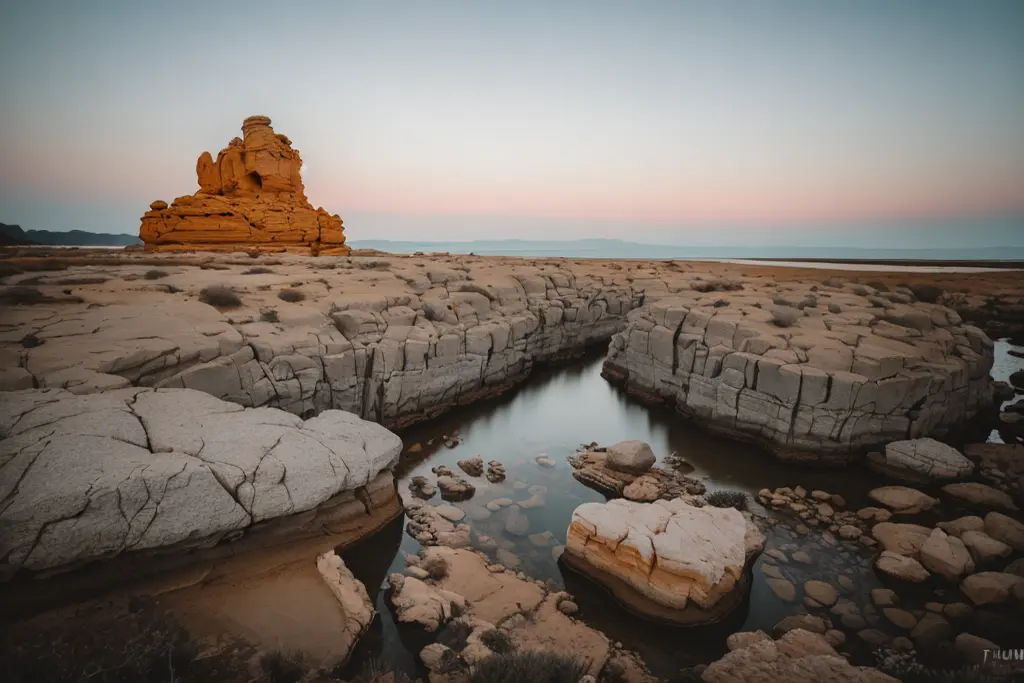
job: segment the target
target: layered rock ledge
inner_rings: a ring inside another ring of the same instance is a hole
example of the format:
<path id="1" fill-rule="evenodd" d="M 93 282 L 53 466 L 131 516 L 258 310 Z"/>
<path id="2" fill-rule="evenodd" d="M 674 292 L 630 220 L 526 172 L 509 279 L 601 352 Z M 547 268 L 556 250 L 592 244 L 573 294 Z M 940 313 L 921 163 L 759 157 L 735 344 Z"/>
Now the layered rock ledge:
<path id="1" fill-rule="evenodd" d="M 619 601 L 632 611 L 657 620 L 680 625 L 695 625 L 722 620 L 746 598 L 750 583 L 748 568 L 764 547 L 764 540 L 756 526 L 735 508 L 698 507 L 682 499 L 661 500 L 648 504 L 617 499 L 606 503 L 587 503 L 577 507 L 567 533 L 566 551 L 562 556 L 568 565 L 607 587 Z"/>
<path id="2" fill-rule="evenodd" d="M 286 261 L 267 266 L 237 263 L 218 270 L 178 266 L 154 283 L 145 280 L 148 266 L 117 267 L 116 278 L 85 302 L 31 307 L 0 307 L 0 359 L 8 370 L 0 374 L 0 390 L 31 387 L 64 388 L 79 395 L 134 385 L 196 389 L 240 405 L 277 407 L 300 416 L 337 407 L 390 427 L 400 427 L 500 393 L 523 381 L 536 364 L 582 353 L 587 346 L 604 342 L 625 324 L 625 313 L 639 305 L 642 295 L 627 284 L 604 283 L 599 274 L 575 273 L 567 268 L 477 259 L 472 267 L 433 260 L 320 259 L 325 267 L 313 271 L 308 260 L 286 256 Z M 219 310 L 201 301 L 204 289 L 225 286 L 238 296 L 241 305 Z M 301 302 L 284 302 L 277 294 L 283 289 L 300 293 Z M 21 342 L 29 334 L 40 342 L 28 348 Z"/>
<path id="3" fill-rule="evenodd" d="M 0 392 L 0 576 L 9 576 L 22 568 L 35 572 L 143 550 L 208 547 L 222 540 L 234 540 L 265 521 L 338 505 L 354 505 L 365 515 L 376 505 L 396 498 L 391 470 L 403 446 L 399 438 L 382 427 L 342 411 L 327 411 L 307 421 L 274 408 L 246 409 L 195 390 L 128 388 L 80 397 L 59 389 Z"/>
<path id="4" fill-rule="evenodd" d="M 291 252 L 315 255 L 348 253 L 341 217 L 327 213 L 323 208 L 314 209 L 306 198 L 301 177 L 302 160 L 286 135 L 274 133 L 268 116 L 250 116 L 242 124 L 243 138 L 233 138 L 214 160 L 209 152 L 203 152 L 197 163 L 196 171 L 200 190 L 192 195 L 178 197 L 169 205 L 161 200 L 153 202 L 141 221 L 140 236 L 147 251 L 230 251 Z"/>
<path id="5" fill-rule="evenodd" d="M 993 401 L 989 372 L 993 363 L 993 343 L 980 329 L 963 324 L 958 314 L 944 306 L 913 301 L 909 293 L 874 291 L 864 285 L 795 285 L 746 293 L 731 292 L 710 307 L 700 304 L 700 294 L 664 298 L 632 314 L 627 328 L 613 337 L 603 375 L 644 399 L 673 404 L 678 412 L 712 430 L 765 445 L 783 457 L 846 460 L 852 454 L 896 440 L 944 434 L 962 426 Z"/>

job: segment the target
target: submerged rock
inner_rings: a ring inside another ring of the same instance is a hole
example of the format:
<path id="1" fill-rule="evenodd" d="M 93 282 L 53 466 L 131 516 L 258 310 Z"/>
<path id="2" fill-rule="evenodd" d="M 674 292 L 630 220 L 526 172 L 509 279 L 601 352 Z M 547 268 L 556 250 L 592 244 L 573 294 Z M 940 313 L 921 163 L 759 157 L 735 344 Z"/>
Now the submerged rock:
<path id="1" fill-rule="evenodd" d="M 575 511 L 567 535 L 565 559 L 571 566 L 609 588 L 617 598 L 636 611 L 662 620 L 689 624 L 716 621 L 736 607 L 748 591 L 747 568 L 763 547 L 764 541 L 758 529 L 738 511 L 732 508 L 696 507 L 680 499 L 644 504 L 621 500 L 580 505 Z"/>
<path id="2" fill-rule="evenodd" d="M 939 503 L 938 499 L 933 498 L 922 492 L 915 489 L 903 486 L 887 486 L 874 489 L 869 492 L 869 497 L 879 503 L 891 509 L 898 514 L 916 514 L 929 510 Z"/>
<path id="3" fill-rule="evenodd" d="M 898 478 L 913 482 L 924 483 L 936 480 L 957 479 L 969 475 L 974 469 L 973 463 L 956 449 L 932 438 L 921 438 L 891 442 L 887 445 L 882 453 L 870 453 L 867 459 L 869 467 Z"/>

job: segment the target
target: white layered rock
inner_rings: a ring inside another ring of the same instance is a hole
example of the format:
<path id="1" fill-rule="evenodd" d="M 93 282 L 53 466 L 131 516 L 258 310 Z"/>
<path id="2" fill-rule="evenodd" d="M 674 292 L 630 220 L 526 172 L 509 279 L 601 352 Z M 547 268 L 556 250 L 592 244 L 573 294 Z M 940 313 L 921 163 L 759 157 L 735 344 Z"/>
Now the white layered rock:
<path id="1" fill-rule="evenodd" d="M 844 288 L 819 286 L 816 291 L 789 284 L 787 295 L 803 304 L 789 319 L 771 313 L 772 299 L 767 291 L 666 297 L 629 315 L 629 327 L 613 337 L 603 374 L 637 396 L 672 403 L 680 413 L 713 430 L 765 444 L 784 456 L 845 460 L 850 453 L 895 440 L 940 435 L 963 424 L 993 400 L 988 374 L 993 362 L 993 343 L 980 329 L 962 323 L 956 312 L 939 305 L 920 303 L 910 305 Z M 710 299 L 723 299 L 729 305 L 716 307 Z"/>
<path id="2" fill-rule="evenodd" d="M 918 482 L 955 479 L 967 476 L 975 469 L 973 463 L 956 449 L 934 439 L 926 438 L 890 442 L 881 453 L 869 454 L 868 462 L 873 468 L 896 477 Z"/>
<path id="3" fill-rule="evenodd" d="M 761 551 L 764 541 L 756 527 L 734 508 L 696 507 L 681 499 L 661 500 L 648 504 L 616 499 L 605 503 L 586 503 L 576 509 L 567 533 L 566 554 L 572 565 L 601 582 L 606 574 L 614 579 L 613 591 L 623 601 L 630 603 L 629 593 L 614 590 L 620 582 L 644 599 L 630 604 L 641 612 L 646 601 L 666 610 L 658 610 L 657 616 L 670 619 L 672 612 L 682 612 L 692 605 L 707 612 L 705 620 L 712 621 L 725 615 L 713 609 L 729 595 L 745 589 L 744 573 L 748 562 Z M 689 620 L 680 613 L 679 621 Z"/>
<path id="4" fill-rule="evenodd" d="M 34 571 L 116 555 L 123 552 L 211 540 L 239 532 L 260 521 L 311 510 L 339 493 L 367 487 L 396 462 L 402 446 L 400 439 L 382 427 L 342 411 L 327 411 L 309 420 L 270 408 L 247 409 L 198 391 L 125 388 L 80 397 L 64 390 L 30 390 L 0 393 L 0 557 L 4 575 L 23 567 Z"/>

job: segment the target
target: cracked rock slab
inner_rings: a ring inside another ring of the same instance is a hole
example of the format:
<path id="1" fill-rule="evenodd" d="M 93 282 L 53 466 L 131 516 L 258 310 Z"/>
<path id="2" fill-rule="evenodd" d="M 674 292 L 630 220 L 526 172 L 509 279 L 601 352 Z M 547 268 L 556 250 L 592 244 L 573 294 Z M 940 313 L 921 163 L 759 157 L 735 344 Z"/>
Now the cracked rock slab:
<path id="1" fill-rule="evenodd" d="M 109 557 L 130 551 L 215 540 L 259 521 L 310 510 L 336 494 L 363 486 L 395 463 L 402 447 L 400 439 L 389 431 L 343 411 L 332 410 L 306 421 L 277 409 L 246 409 L 194 390 L 126 388 L 83 397 L 61 389 L 37 389 L 0 393 L 0 573 L 8 577 L 21 568 L 37 571 Z"/>
<path id="2" fill-rule="evenodd" d="M 678 498 L 646 504 L 617 499 L 604 503 L 587 503 L 576 508 L 568 531 L 565 557 L 570 566 L 611 588 L 616 597 L 642 613 L 674 623 L 699 623 L 719 620 L 740 602 L 749 585 L 745 570 L 763 548 L 764 540 L 757 528 L 739 511 L 732 508 L 698 507 Z"/>

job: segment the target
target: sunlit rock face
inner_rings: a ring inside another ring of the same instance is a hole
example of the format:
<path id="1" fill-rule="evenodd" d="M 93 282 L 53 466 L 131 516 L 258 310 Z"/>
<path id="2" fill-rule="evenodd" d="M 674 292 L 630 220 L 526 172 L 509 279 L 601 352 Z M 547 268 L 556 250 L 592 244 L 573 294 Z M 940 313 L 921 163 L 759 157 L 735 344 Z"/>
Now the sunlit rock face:
<path id="1" fill-rule="evenodd" d="M 243 138 L 233 138 L 214 160 L 208 151 L 199 156 L 196 169 L 200 190 L 194 194 L 177 198 L 169 207 L 165 201 L 155 201 L 142 219 L 140 234 L 147 251 L 179 251 L 196 250 L 219 251 L 254 250 L 264 252 L 291 252 L 307 254 L 348 254 L 341 217 L 327 213 L 323 208 L 314 209 L 306 199 L 301 175 L 302 161 L 287 136 L 273 132 L 268 116 L 251 116 L 242 123 Z"/>
<path id="2" fill-rule="evenodd" d="M 763 548 L 764 540 L 757 528 L 739 511 L 732 508 L 698 507 L 682 499 L 661 500 L 648 504 L 616 499 L 606 503 L 587 503 L 576 508 L 568 530 L 565 559 L 570 566 L 609 588 L 619 601 L 635 612 L 660 620 L 682 624 L 708 623 L 722 619 L 741 602 L 749 586 L 745 570 Z"/>
<path id="3" fill-rule="evenodd" d="M 988 374 L 993 364 L 993 342 L 979 329 L 962 323 L 959 314 L 944 306 L 916 301 L 902 292 L 877 292 L 863 286 L 795 285 L 729 294 L 711 307 L 701 305 L 696 294 L 666 297 L 632 314 L 628 328 L 613 336 L 603 373 L 635 396 L 674 405 L 678 413 L 713 431 L 765 445 L 782 458 L 847 461 L 851 456 L 896 440 L 942 435 L 963 427 L 980 411 L 992 406 L 992 387 Z"/>

